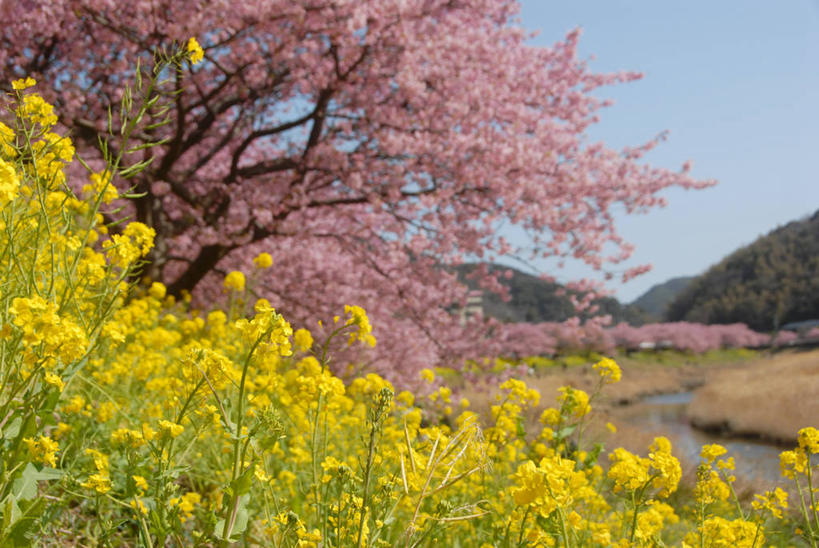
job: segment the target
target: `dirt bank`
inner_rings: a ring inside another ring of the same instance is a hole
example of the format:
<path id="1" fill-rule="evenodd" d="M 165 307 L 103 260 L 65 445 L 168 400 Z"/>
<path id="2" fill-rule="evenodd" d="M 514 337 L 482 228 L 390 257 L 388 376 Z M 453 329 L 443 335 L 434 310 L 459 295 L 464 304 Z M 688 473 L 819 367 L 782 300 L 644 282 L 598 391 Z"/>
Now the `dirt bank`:
<path id="1" fill-rule="evenodd" d="M 789 352 L 750 362 L 744 366 L 710 372 L 705 384 L 695 391 L 693 399 L 688 408 L 688 415 L 696 427 L 714 430 L 730 435 L 757 437 L 791 443 L 795 442 L 797 430 L 806 426 L 819 426 L 819 350 L 798 352 Z"/>

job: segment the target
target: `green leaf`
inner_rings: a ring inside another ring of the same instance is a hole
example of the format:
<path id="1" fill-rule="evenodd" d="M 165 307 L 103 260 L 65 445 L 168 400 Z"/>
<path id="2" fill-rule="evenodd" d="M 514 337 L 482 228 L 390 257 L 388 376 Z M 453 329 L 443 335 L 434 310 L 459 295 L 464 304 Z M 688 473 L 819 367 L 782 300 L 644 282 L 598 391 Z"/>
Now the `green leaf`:
<path id="1" fill-rule="evenodd" d="M 516 433 L 519 438 L 525 438 L 526 434 L 525 429 L 523 418 L 517 415 L 516 420 Z"/>
<path id="2" fill-rule="evenodd" d="M 15 498 L 10 493 L 2 503 L 3 513 L 0 532 L 4 537 L 11 527 L 20 517 L 20 510 Z"/>
<path id="3" fill-rule="evenodd" d="M 576 425 L 571 425 L 573 426 L 567 426 L 559 430 L 557 434 L 557 437 L 561 439 L 567 438 L 569 436 L 575 431 L 576 427 Z"/>
<path id="4" fill-rule="evenodd" d="M 43 498 L 21 505 L 20 517 L 13 525 L 3 545 L 13 547 L 31 547 L 34 543 L 34 539 L 38 526 L 38 522 L 44 511 L 46 506 L 46 502 Z"/>
<path id="5" fill-rule="evenodd" d="M 247 528 L 248 520 L 249 517 L 245 502 L 247 498 L 242 497 L 238 511 L 237 512 L 237 516 L 230 540 L 232 542 L 238 541 L 241 536 Z"/>
<path id="6" fill-rule="evenodd" d="M 19 433 L 22 423 L 22 418 L 18 416 L 13 419 L 2 431 L 2 437 L 5 439 L 11 439 L 16 437 Z"/>
<path id="7" fill-rule="evenodd" d="M 229 538 L 224 538 L 223 535 L 225 524 L 225 519 L 221 519 L 215 524 L 214 535 L 217 539 L 229 542 L 237 542 L 246 529 L 248 521 L 248 512 L 246 508 L 247 502 L 249 498 L 247 495 L 239 498 L 237 513 L 235 522 Z"/>
<path id="8" fill-rule="evenodd" d="M 32 463 L 28 463 L 22 473 L 21 476 L 14 480 L 12 488 L 12 493 L 17 500 L 30 500 L 37 497 L 37 482 L 41 480 L 47 481 L 62 478 L 62 471 L 50 468 L 44 468 L 40 470 Z"/>
<path id="9" fill-rule="evenodd" d="M 230 483 L 230 486 L 235 496 L 241 496 L 249 492 L 252 486 L 253 474 L 253 469 L 249 466 L 241 475 Z"/>

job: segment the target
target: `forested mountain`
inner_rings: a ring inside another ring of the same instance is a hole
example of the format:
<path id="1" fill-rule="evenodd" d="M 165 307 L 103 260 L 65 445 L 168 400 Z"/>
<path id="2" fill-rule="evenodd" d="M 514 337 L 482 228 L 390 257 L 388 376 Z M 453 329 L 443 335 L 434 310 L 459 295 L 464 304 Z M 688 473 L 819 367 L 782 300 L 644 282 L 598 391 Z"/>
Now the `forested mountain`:
<path id="1" fill-rule="evenodd" d="M 631 306 L 640 308 L 657 321 L 665 317 L 668 306 L 675 299 L 678 294 L 686 288 L 695 277 L 693 276 L 680 277 L 674 278 L 667 281 L 653 286 L 647 291 L 631 303 Z"/>
<path id="2" fill-rule="evenodd" d="M 563 321 L 577 315 L 567 295 L 558 296 L 558 291 L 562 286 L 556 283 L 551 283 L 509 267 L 493 264 L 488 266 L 490 272 L 510 270 L 513 275 L 509 278 L 501 277 L 501 282 L 508 287 L 511 299 L 505 303 L 497 294 L 483 291 L 483 306 L 484 314 L 506 322 L 528 322 L 535 323 L 553 321 Z M 641 325 L 648 320 L 648 316 L 635 307 L 622 305 L 616 298 L 606 297 L 594 302 L 599 308 L 595 315 L 611 314 L 613 323 L 627 322 L 633 325 Z M 460 265 L 457 270 L 462 281 L 475 290 L 476 285 L 464 276 L 476 268 L 474 264 Z M 581 319 L 586 319 L 589 314 L 580 314 Z"/>
<path id="3" fill-rule="evenodd" d="M 811 216 L 776 229 L 747 246 L 739 249 L 694 280 L 670 304 L 665 318 L 670 321 L 689 321 L 707 323 L 725 323 L 742 322 L 759 331 L 769 331 L 789 322 L 819 318 L 819 210 Z"/>

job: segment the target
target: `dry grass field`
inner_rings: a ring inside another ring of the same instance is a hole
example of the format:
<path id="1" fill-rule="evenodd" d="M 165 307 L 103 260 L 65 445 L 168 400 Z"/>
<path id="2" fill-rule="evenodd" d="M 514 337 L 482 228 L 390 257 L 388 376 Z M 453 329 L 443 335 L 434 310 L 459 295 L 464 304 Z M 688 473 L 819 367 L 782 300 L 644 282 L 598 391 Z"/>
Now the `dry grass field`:
<path id="1" fill-rule="evenodd" d="M 793 442 L 798 429 L 819 424 L 819 350 L 795 352 L 786 352 L 750 362 L 743 367 L 729 368 L 709 373 L 705 384 L 697 390 L 689 407 L 689 416 L 695 425 L 702 428 L 716 429 L 733 435 L 754 436 L 784 442 Z"/>

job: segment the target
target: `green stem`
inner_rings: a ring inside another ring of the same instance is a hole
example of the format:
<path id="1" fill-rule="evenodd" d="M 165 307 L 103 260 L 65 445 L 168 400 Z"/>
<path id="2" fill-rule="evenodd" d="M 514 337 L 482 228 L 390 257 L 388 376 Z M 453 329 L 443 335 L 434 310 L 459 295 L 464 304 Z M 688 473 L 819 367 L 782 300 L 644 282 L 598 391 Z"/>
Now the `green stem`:
<path id="1" fill-rule="evenodd" d="M 378 429 L 378 417 L 374 417 L 370 430 L 367 461 L 363 483 L 362 507 L 360 512 L 359 527 L 357 543 L 357 547 L 361 548 L 363 540 L 363 530 L 369 503 L 369 485 L 373 462 L 375 454 L 376 440 Z"/>
<path id="2" fill-rule="evenodd" d="M 755 534 L 751 548 L 755 548 L 757 541 L 759 537 L 759 534 L 761 530 L 761 525 L 762 525 L 761 521 L 758 521 L 756 529 Z"/>
<path id="3" fill-rule="evenodd" d="M 319 392 L 313 423 L 311 438 L 311 466 L 312 480 L 316 509 L 316 516 L 321 521 L 326 521 L 322 519 L 322 512 L 318 468 L 320 464 L 318 461 L 318 451 L 317 447 L 318 441 L 318 433 L 321 409 L 323 402 L 323 393 Z M 326 529 L 325 525 L 322 529 Z"/>
<path id="4" fill-rule="evenodd" d="M 242 374 L 239 387 L 235 436 L 234 443 L 234 459 L 231 480 L 232 483 L 239 477 L 242 466 L 240 447 L 242 432 L 242 428 L 244 409 L 244 394 L 248 370 L 252 357 L 262 340 L 268 333 L 266 332 L 255 341 L 248 354 L 243 365 Z M 231 502 L 229 517 L 225 522 L 222 535 L 225 542 L 227 543 L 237 516 L 240 495 L 234 492 Z"/>
<path id="5" fill-rule="evenodd" d="M 521 521 L 520 530 L 518 540 L 518 545 L 522 545 L 525 528 L 525 523 L 527 519 L 531 509 L 531 505 L 528 505 Z"/>
<path id="6" fill-rule="evenodd" d="M 805 523 L 808 530 L 808 534 L 811 544 L 812 548 L 816 548 L 816 543 L 813 528 L 811 524 L 811 519 L 806 506 L 804 494 L 803 490 L 796 475 L 796 472 L 794 472 L 794 478 L 797 486 L 797 490 L 800 496 L 800 500 L 802 513 L 805 519 Z"/>
<path id="7" fill-rule="evenodd" d="M 633 544 L 636 531 L 638 511 L 638 508 L 635 496 L 635 492 L 633 490 L 631 493 L 631 499 L 633 511 L 633 516 L 632 520 L 630 536 L 629 541 Z"/>
<path id="8" fill-rule="evenodd" d="M 700 544 L 700 548 L 705 548 L 704 543 L 704 525 L 705 507 L 704 503 L 700 502 L 699 507 L 699 516 Z"/>
<path id="9" fill-rule="evenodd" d="M 812 471 L 811 454 L 806 447 L 805 451 L 807 463 L 807 470 L 808 486 L 811 504 L 813 511 L 813 518 L 816 523 L 816 527 L 819 532 L 819 511 L 817 508 L 813 485 L 812 480 Z"/>

